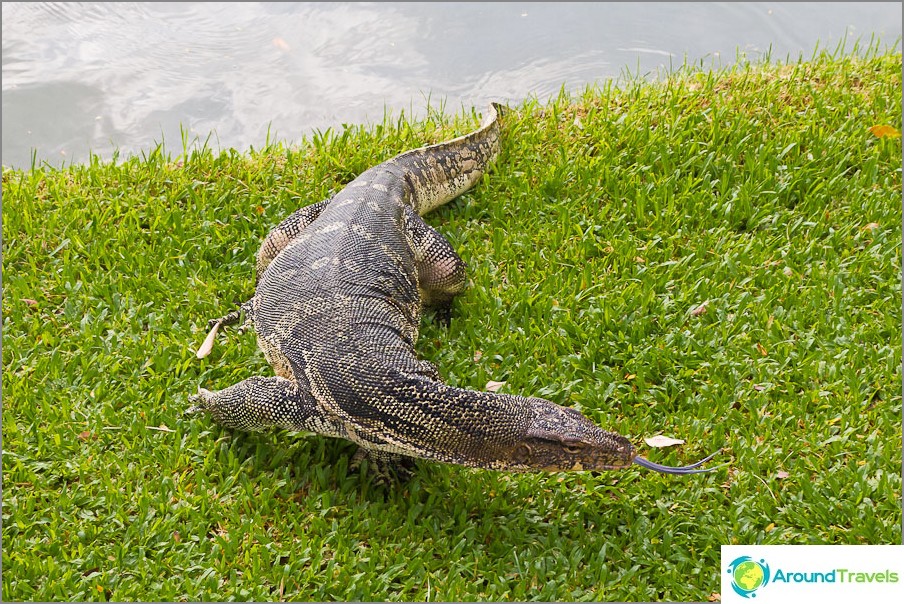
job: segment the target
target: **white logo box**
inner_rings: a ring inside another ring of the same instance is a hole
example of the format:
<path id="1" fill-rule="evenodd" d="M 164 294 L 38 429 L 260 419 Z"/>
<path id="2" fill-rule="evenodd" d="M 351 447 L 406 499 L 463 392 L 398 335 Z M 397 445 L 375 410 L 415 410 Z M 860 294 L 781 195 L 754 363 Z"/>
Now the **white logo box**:
<path id="1" fill-rule="evenodd" d="M 862 597 L 872 604 L 891 602 L 898 604 L 904 603 L 904 545 L 722 545 L 721 550 L 721 601 L 728 603 L 744 602 L 758 604 L 797 603 L 811 601 L 848 601 L 852 597 Z"/>

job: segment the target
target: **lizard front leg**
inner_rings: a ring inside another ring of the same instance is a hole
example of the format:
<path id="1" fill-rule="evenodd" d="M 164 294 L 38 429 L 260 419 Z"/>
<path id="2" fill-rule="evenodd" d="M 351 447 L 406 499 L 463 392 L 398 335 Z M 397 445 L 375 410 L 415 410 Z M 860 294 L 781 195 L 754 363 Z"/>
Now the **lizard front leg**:
<path id="1" fill-rule="evenodd" d="M 281 377 L 264 378 L 255 376 L 215 393 L 200 387 L 198 394 L 188 397 L 194 406 L 186 410 L 186 414 L 202 412 L 209 413 L 215 422 L 225 427 L 245 431 L 260 431 L 273 427 L 353 440 L 341 423 L 336 419 L 325 415 L 310 392 L 291 381 Z M 414 467 L 414 459 L 403 455 L 360 446 L 351 461 L 350 469 L 359 470 L 366 459 L 375 484 L 389 485 L 394 477 L 403 483 L 411 478 Z"/>
<path id="2" fill-rule="evenodd" d="M 389 486 L 395 482 L 404 483 L 412 478 L 416 467 L 414 458 L 400 454 L 374 449 L 370 449 L 360 446 L 351 458 L 350 469 L 357 471 L 361 471 L 366 461 L 369 474 L 373 483 L 378 485 Z"/>
<path id="3" fill-rule="evenodd" d="M 270 427 L 277 427 L 291 430 L 309 432 L 332 437 L 346 438 L 346 432 L 339 421 L 324 414 L 311 393 L 301 387 L 297 383 L 281 377 L 252 377 L 225 389 L 214 392 L 200 388 L 198 394 L 189 397 L 190 402 L 196 404 L 185 413 L 207 412 L 218 423 L 226 427 L 246 431 L 260 431 Z"/>

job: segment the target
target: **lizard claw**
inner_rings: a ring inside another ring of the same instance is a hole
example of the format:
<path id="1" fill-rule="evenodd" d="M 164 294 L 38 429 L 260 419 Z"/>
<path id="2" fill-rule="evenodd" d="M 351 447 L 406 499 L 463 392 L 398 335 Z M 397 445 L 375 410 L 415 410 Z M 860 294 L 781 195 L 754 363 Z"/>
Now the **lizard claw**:
<path id="1" fill-rule="evenodd" d="M 447 329 L 451 327 L 452 313 L 452 305 L 450 300 L 449 302 L 436 305 L 433 309 L 436 322 Z"/>
<path id="2" fill-rule="evenodd" d="M 188 401 L 195 404 L 184 411 L 182 415 L 192 415 L 200 412 L 204 412 L 208 411 L 207 400 L 212 393 L 204 388 L 198 387 L 198 394 L 190 395 L 188 397 Z"/>

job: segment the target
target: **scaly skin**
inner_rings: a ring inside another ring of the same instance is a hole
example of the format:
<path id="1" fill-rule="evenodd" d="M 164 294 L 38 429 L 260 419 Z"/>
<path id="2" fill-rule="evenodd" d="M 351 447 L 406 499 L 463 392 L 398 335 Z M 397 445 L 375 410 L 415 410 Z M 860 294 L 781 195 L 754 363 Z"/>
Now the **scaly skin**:
<path id="1" fill-rule="evenodd" d="M 446 239 L 419 216 L 462 194 L 476 183 L 499 152 L 499 106 L 494 104 L 478 130 L 447 142 L 409 151 L 367 170 L 334 197 L 298 210 L 269 233 L 258 255 L 258 281 L 255 295 L 244 307 L 257 334 L 258 342 L 278 377 L 249 379 L 218 392 L 199 390 L 194 410 L 205 410 L 225 426 L 249 431 L 275 426 L 353 440 L 379 464 L 407 456 L 481 468 L 510 471 L 608 470 L 627 467 L 635 461 L 636 452 L 627 438 L 603 430 L 577 411 L 543 399 L 454 388 L 443 383 L 434 365 L 418 359 L 414 347 L 423 308 L 427 303 L 444 312 L 465 286 L 465 265 Z M 234 322 L 239 316 L 234 313 L 219 321 Z"/>

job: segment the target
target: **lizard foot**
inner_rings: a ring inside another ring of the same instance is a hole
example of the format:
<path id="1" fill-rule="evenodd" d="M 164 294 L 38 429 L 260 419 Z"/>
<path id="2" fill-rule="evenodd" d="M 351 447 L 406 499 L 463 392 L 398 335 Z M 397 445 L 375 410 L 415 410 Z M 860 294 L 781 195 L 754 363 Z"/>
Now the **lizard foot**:
<path id="1" fill-rule="evenodd" d="M 201 359 L 209 355 L 212 350 L 218 332 L 221 327 L 233 325 L 239 323 L 243 312 L 246 316 L 245 321 L 239 326 L 238 331 L 241 334 L 245 332 L 251 323 L 252 299 L 244 303 L 239 304 L 239 308 L 219 318 L 208 320 L 208 327 L 209 332 L 206 338 L 195 354 L 197 358 Z"/>
<path id="2" fill-rule="evenodd" d="M 403 455 L 376 450 L 370 450 L 360 447 L 353 456 L 349 468 L 355 471 L 361 471 L 362 467 L 365 467 L 374 484 L 388 487 L 398 483 L 404 484 L 414 476 L 415 463 L 414 459 Z M 366 461 L 367 465 L 363 466 Z"/>
<path id="3" fill-rule="evenodd" d="M 452 300 L 430 304 L 429 307 L 432 311 L 433 315 L 433 320 L 438 324 L 448 329 L 451 327 L 452 313 Z"/>
<path id="4" fill-rule="evenodd" d="M 183 415 L 191 415 L 209 411 L 209 399 L 214 394 L 210 391 L 200 387 L 198 389 L 198 394 L 188 396 L 188 401 L 194 404 L 183 412 Z"/>

